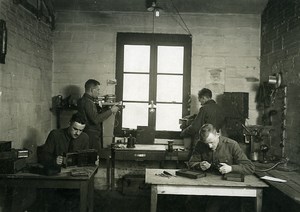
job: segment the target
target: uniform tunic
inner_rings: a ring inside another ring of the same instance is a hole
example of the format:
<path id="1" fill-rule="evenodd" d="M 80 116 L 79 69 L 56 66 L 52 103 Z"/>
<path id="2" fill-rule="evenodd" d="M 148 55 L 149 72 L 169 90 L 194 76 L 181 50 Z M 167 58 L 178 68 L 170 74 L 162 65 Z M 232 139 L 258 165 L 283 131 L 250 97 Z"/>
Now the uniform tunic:
<path id="1" fill-rule="evenodd" d="M 59 156 L 63 156 L 63 154 L 71 152 L 75 152 L 79 150 L 84 150 L 89 149 L 89 138 L 87 134 L 83 132 L 78 137 L 74 139 L 70 136 L 68 132 L 68 128 L 63 128 L 65 129 L 60 129 L 52 130 L 49 134 L 44 145 L 42 147 L 41 153 L 39 157 L 43 165 L 55 165 L 56 163 L 56 157 Z"/>
<path id="2" fill-rule="evenodd" d="M 224 124 L 224 117 L 223 112 L 221 108 L 214 100 L 210 99 L 202 105 L 202 106 L 199 110 L 199 112 L 196 117 L 192 124 L 182 131 L 181 136 L 185 137 L 188 136 L 195 136 L 195 140 L 198 140 L 199 136 L 198 133 L 203 124 L 212 124 L 217 130 L 218 131 L 221 129 Z"/>
<path id="3" fill-rule="evenodd" d="M 213 165 L 209 168 L 214 170 L 214 164 L 225 163 L 232 167 L 232 173 L 250 174 L 254 173 L 255 168 L 253 164 L 247 157 L 237 142 L 231 139 L 226 137 L 220 136 L 218 145 L 215 151 L 212 151 L 207 145 L 202 142 L 198 142 L 192 155 L 190 162 L 207 161 Z"/>
<path id="4" fill-rule="evenodd" d="M 90 140 L 90 145 L 88 146 L 92 149 L 95 149 L 99 151 L 102 146 L 102 125 L 103 121 L 107 119 L 111 114 L 112 116 L 112 111 L 110 110 L 103 111 L 95 101 L 95 99 L 91 96 L 85 93 L 82 97 L 82 98 L 78 100 L 78 112 L 82 114 L 86 117 L 87 121 L 87 122 L 86 126 L 84 130 L 88 135 Z"/>

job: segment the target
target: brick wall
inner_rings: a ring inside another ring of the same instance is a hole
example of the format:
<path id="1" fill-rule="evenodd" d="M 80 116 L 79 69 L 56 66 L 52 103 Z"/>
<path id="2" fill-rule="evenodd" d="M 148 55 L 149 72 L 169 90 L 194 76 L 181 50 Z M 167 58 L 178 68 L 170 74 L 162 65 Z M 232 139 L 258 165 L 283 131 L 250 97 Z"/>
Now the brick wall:
<path id="1" fill-rule="evenodd" d="M 61 94 L 65 97 L 71 95 L 75 99 L 82 95 L 85 81 L 90 78 L 94 78 L 100 81 L 102 85 L 102 94 L 114 93 L 116 87 L 106 84 L 107 79 L 115 79 L 116 38 L 117 32 L 138 32 L 151 33 L 153 28 L 152 13 L 130 13 L 74 11 L 57 11 L 57 25 L 54 35 L 54 54 L 53 95 Z M 215 68 L 221 68 L 224 74 L 224 92 L 249 92 L 249 97 L 250 118 L 247 124 L 256 124 L 258 115 L 254 99 L 258 81 L 247 81 L 246 78 L 259 79 L 260 65 L 260 15 L 214 14 L 181 14 L 193 36 L 191 92 L 193 96 L 192 101 L 192 112 L 197 113 L 199 106 L 196 93 L 208 83 L 209 70 Z M 155 19 L 154 32 L 160 33 L 188 34 L 177 22 L 181 23 L 177 15 L 162 13 L 160 17 Z M 105 182 L 105 168 L 96 175 L 95 187 L 100 188 Z M 62 115 L 62 125 L 66 125 L 71 112 L 64 111 Z M 115 176 L 118 178 L 128 171 L 118 169 Z"/>
<path id="2" fill-rule="evenodd" d="M 1 0 L 0 14 L 0 18 L 6 21 L 8 32 L 8 37 L 6 63 L 0 65 L 0 94 L 0 140 L 11 140 L 13 148 L 27 148 L 32 149 L 35 153 L 35 147 L 40 144 L 43 143 L 51 127 L 51 114 L 49 111 L 51 101 L 52 63 L 52 33 L 47 25 L 39 21 L 29 12 L 22 7 L 13 3 L 11 0 Z"/>
<path id="3" fill-rule="evenodd" d="M 300 18 L 300 2 L 297 0 L 287 0 L 283 1 L 277 0 L 270 0 L 262 15 L 261 44 L 261 81 L 263 82 L 268 80 L 268 76 L 281 72 L 283 77 L 283 85 L 287 85 L 287 97 L 286 136 L 285 155 L 293 162 L 300 164 L 300 160 L 299 156 L 300 152 L 300 144 L 299 140 L 300 130 L 300 115 L 299 111 L 300 105 L 300 96 L 299 92 L 300 86 Z M 282 122 L 283 96 L 282 89 L 279 89 L 276 95 L 274 103 L 268 108 L 266 108 L 266 111 L 274 110 L 278 112 L 277 114 L 273 116 L 273 127 L 271 145 L 271 153 L 277 155 L 281 156 L 282 149 L 280 145 L 282 141 Z"/>

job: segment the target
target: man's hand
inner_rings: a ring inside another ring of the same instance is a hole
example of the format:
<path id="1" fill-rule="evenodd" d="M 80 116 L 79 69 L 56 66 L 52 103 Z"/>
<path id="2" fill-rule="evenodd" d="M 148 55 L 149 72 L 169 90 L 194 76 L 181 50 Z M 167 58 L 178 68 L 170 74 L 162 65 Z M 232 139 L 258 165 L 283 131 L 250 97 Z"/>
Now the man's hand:
<path id="1" fill-rule="evenodd" d="M 188 135 L 186 135 L 186 128 L 182 130 L 180 134 L 180 137 L 188 137 Z"/>
<path id="2" fill-rule="evenodd" d="M 119 111 L 119 107 L 117 105 L 113 105 L 111 108 L 112 113 L 115 114 Z"/>
<path id="3" fill-rule="evenodd" d="M 63 156 L 57 156 L 56 161 L 57 165 L 62 165 L 63 161 Z"/>
<path id="4" fill-rule="evenodd" d="M 195 168 L 197 169 L 198 167 L 202 168 L 200 169 L 204 171 L 210 168 L 211 166 L 211 164 L 206 161 L 202 161 L 200 162 L 194 162 L 191 164 L 190 165 L 191 168 Z"/>
<path id="5" fill-rule="evenodd" d="M 225 163 L 220 163 L 220 165 L 223 165 L 219 168 L 219 172 L 222 174 L 230 173 L 232 171 L 232 167 Z"/>
<path id="6" fill-rule="evenodd" d="M 201 163 L 200 161 L 200 168 L 204 171 L 210 168 L 211 166 L 211 164 L 206 161 L 202 161 Z"/>

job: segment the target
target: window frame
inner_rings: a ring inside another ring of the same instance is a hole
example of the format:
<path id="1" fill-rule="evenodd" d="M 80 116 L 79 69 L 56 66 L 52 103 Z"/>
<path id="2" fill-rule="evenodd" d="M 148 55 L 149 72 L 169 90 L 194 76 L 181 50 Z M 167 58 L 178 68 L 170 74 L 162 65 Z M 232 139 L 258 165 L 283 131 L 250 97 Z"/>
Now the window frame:
<path id="1" fill-rule="evenodd" d="M 141 33 L 127 33 L 121 32 L 117 34 L 116 57 L 116 77 L 117 81 L 116 90 L 116 101 L 122 101 L 123 97 L 123 83 L 124 49 L 124 45 L 150 45 L 150 73 L 149 71 L 150 79 L 150 88 L 154 88 L 149 90 L 149 100 L 153 99 L 156 95 L 156 83 L 157 75 L 160 75 L 156 72 L 157 64 L 157 46 L 184 46 L 183 80 L 182 115 L 184 116 L 189 115 L 190 106 L 189 105 L 190 96 L 191 74 L 191 59 L 192 43 L 192 39 L 190 35 L 174 34 Z M 180 138 L 180 132 L 176 131 L 156 131 L 155 138 L 168 138 L 173 139 Z M 122 123 L 122 110 L 121 113 L 116 117 L 118 124 L 115 128 L 114 132 L 115 136 L 124 136 L 124 130 L 121 129 Z M 155 126 L 155 115 L 149 115 L 148 126 Z"/>

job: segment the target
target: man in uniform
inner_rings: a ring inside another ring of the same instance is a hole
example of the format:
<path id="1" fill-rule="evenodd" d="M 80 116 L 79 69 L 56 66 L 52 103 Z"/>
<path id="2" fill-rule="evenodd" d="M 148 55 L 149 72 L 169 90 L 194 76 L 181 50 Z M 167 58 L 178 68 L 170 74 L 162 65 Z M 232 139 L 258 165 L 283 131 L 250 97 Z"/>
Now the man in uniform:
<path id="1" fill-rule="evenodd" d="M 89 138 L 87 134 L 82 132 L 86 125 L 86 120 L 83 116 L 78 113 L 74 113 L 70 120 L 70 123 L 68 128 L 52 130 L 49 134 L 44 145 L 41 147 L 41 151 L 39 154 L 39 161 L 44 165 L 52 168 L 58 165 L 62 165 L 63 159 L 63 154 L 73 152 L 80 150 L 84 150 L 89 149 Z"/>
<path id="2" fill-rule="evenodd" d="M 200 139 L 196 146 L 188 163 L 188 167 L 204 171 L 209 171 L 213 173 L 222 174 L 234 173 L 248 175 L 254 173 L 255 169 L 254 164 L 249 160 L 236 141 L 218 134 L 216 128 L 211 124 L 204 124 L 200 130 Z M 215 212 L 222 211 L 226 212 L 229 211 L 231 212 L 240 210 L 240 199 L 232 197 L 188 197 L 186 204 L 187 204 L 189 211 L 198 211 Z"/>
<path id="3" fill-rule="evenodd" d="M 181 136 L 184 137 L 190 137 L 194 138 L 194 142 L 198 140 L 199 136 L 199 131 L 202 126 L 203 125 L 208 123 L 214 125 L 219 133 L 220 129 L 224 126 L 225 120 L 222 109 L 221 108 L 212 98 L 212 91 L 206 88 L 202 88 L 198 93 L 198 99 L 201 104 L 201 106 L 197 115 L 193 122 L 186 128 L 181 132 Z M 194 143 L 195 146 L 195 142 Z"/>
<path id="4" fill-rule="evenodd" d="M 222 136 L 218 135 L 216 128 L 211 124 L 206 124 L 201 127 L 200 132 L 200 140 L 197 144 L 193 153 L 189 161 L 189 166 L 193 168 L 198 168 L 204 171 L 209 170 L 215 169 L 222 174 L 232 173 L 249 174 L 253 174 L 254 170 L 254 165 L 247 157 L 237 142 L 229 138 Z"/>
<path id="5" fill-rule="evenodd" d="M 99 152 L 102 147 L 103 143 L 103 139 L 102 138 L 103 134 L 102 129 L 102 122 L 112 115 L 117 113 L 120 108 L 116 105 L 112 106 L 109 110 L 104 110 L 100 107 L 98 99 L 100 95 L 100 82 L 93 79 L 88 79 L 85 84 L 85 92 L 81 99 L 78 100 L 78 111 L 86 117 L 87 121 L 86 127 L 84 132 L 88 134 L 90 141 L 89 147 L 92 149 L 96 149 Z"/>
<path id="6" fill-rule="evenodd" d="M 69 127 L 62 129 L 56 129 L 51 131 L 48 136 L 44 145 L 40 147 L 40 149 L 38 152 L 38 161 L 42 164 L 49 175 L 53 175 L 59 172 L 63 163 L 63 157 L 66 153 L 70 153 L 75 152 L 81 150 L 85 150 L 89 149 L 89 138 L 87 134 L 83 132 L 86 125 L 86 121 L 85 117 L 78 113 L 72 115 L 70 120 Z M 78 211 L 79 205 L 78 206 L 79 198 L 79 191 L 72 189 L 43 189 L 39 192 L 42 192 L 41 201 L 46 203 L 45 211 L 55 211 L 59 212 L 72 211 Z"/>

